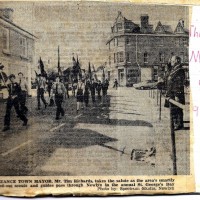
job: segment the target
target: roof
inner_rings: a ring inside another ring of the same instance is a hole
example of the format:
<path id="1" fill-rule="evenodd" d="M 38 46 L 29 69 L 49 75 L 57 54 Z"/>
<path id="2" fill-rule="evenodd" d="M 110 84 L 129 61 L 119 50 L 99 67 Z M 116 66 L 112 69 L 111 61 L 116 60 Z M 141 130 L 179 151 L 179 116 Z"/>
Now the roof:
<path id="1" fill-rule="evenodd" d="M 171 34 L 173 33 L 172 29 L 170 25 L 164 25 L 159 21 L 156 28 L 155 27 L 155 32 L 159 33 L 158 32 L 160 33 Z M 163 31 L 159 31 L 160 27 L 162 30 Z"/>
<path id="2" fill-rule="evenodd" d="M 35 38 L 38 38 L 36 36 L 22 28 L 9 20 L 5 19 L 4 17 L 0 16 L 0 20 L 1 19 L 5 21 L 18 29 L 19 29 L 24 32 Z"/>

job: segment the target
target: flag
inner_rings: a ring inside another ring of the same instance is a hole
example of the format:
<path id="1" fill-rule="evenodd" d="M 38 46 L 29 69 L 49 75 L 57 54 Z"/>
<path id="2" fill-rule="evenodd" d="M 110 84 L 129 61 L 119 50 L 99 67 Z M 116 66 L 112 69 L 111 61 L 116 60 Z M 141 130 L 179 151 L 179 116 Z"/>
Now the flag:
<path id="1" fill-rule="evenodd" d="M 62 75 L 62 72 L 60 66 L 60 59 L 59 46 L 58 47 L 58 67 L 57 65 L 58 71 L 58 75 Z"/>
<path id="2" fill-rule="evenodd" d="M 39 65 L 41 73 L 41 75 L 47 78 L 47 74 L 45 70 L 44 69 L 44 65 L 42 60 L 40 56 Z"/>
<path id="3" fill-rule="evenodd" d="M 80 65 L 78 58 L 78 55 L 77 58 L 76 65 L 79 76 L 79 79 L 82 79 L 82 73 Z"/>
<path id="4" fill-rule="evenodd" d="M 92 75 L 90 63 L 89 61 L 88 74 L 88 76 L 90 80 L 92 79 Z"/>

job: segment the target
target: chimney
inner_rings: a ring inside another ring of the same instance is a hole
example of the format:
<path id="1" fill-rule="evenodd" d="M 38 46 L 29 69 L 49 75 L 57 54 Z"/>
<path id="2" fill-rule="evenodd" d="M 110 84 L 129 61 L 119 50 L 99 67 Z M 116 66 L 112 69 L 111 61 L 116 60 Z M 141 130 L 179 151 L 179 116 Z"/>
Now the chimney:
<path id="1" fill-rule="evenodd" d="M 13 11 L 15 11 L 11 8 L 2 8 L 4 9 L 0 9 L 0 16 L 7 20 L 9 20 L 11 23 L 13 20 Z"/>
<path id="2" fill-rule="evenodd" d="M 141 29 L 143 30 L 147 30 L 149 25 L 149 18 L 148 14 L 143 14 L 140 16 L 141 22 Z"/>

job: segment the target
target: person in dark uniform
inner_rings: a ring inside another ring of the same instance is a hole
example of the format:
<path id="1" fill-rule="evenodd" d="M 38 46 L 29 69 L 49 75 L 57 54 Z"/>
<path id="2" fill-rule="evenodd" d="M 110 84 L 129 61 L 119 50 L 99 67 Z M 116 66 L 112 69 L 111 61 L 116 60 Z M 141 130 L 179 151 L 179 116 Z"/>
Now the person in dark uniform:
<path id="1" fill-rule="evenodd" d="M 94 81 L 94 79 L 91 80 L 90 88 L 93 105 L 96 101 L 95 102 L 95 97 L 96 83 Z"/>
<path id="2" fill-rule="evenodd" d="M 90 83 L 88 79 L 85 84 L 84 94 L 84 98 L 85 106 L 88 107 L 89 99 L 89 95 Z"/>
<path id="3" fill-rule="evenodd" d="M 181 58 L 177 56 L 172 56 L 171 60 L 171 64 L 172 68 L 168 76 L 167 81 L 167 86 L 166 97 L 168 97 L 182 104 L 185 104 L 184 86 L 185 76 L 185 72 L 181 64 Z M 183 124 L 183 110 L 180 108 L 172 104 L 172 116 L 174 124 L 174 129 L 177 130 L 182 129 L 184 125 Z"/>
<path id="4" fill-rule="evenodd" d="M 109 86 L 109 82 L 107 78 L 105 81 L 105 95 L 107 95 L 108 88 Z"/>
<path id="5" fill-rule="evenodd" d="M 68 80 L 65 84 L 66 90 L 66 95 L 69 99 L 69 84 Z"/>
<path id="6" fill-rule="evenodd" d="M 84 98 L 83 94 L 84 84 L 81 79 L 78 80 L 77 89 L 76 97 L 77 99 L 77 114 L 81 106 L 82 108 L 83 106 L 83 102 Z"/>
<path id="7" fill-rule="evenodd" d="M 58 120 L 60 119 L 60 115 L 64 116 L 65 113 L 63 107 L 62 109 L 62 104 L 65 97 L 66 91 L 66 89 L 63 83 L 61 81 L 60 83 L 60 78 L 61 77 L 57 76 L 55 81 L 52 86 L 51 97 L 52 99 L 53 97 L 53 93 L 55 98 L 55 103 L 57 107 L 56 114 L 56 118 L 54 119 Z"/>
<path id="8" fill-rule="evenodd" d="M 28 121 L 28 120 L 24 114 L 23 112 L 20 112 L 19 107 L 19 96 L 21 92 L 21 90 L 20 85 L 16 82 L 15 81 L 15 75 L 13 74 L 12 73 L 9 77 L 10 82 L 12 82 L 7 85 L 9 95 L 7 101 L 6 110 L 6 114 L 4 118 L 4 127 L 3 131 L 6 131 L 10 129 L 10 116 L 12 107 L 14 106 L 16 112 L 19 117 L 23 122 L 23 126 L 26 126 Z"/>
<path id="9" fill-rule="evenodd" d="M 98 99 L 101 100 L 101 96 L 102 84 L 100 80 L 99 80 L 97 84 L 96 91 L 97 89 Z"/>
<path id="10" fill-rule="evenodd" d="M 28 87 L 27 83 L 24 77 L 22 72 L 20 72 L 18 73 L 19 79 L 19 84 L 21 89 L 21 93 L 19 95 L 19 100 L 20 108 L 21 112 L 22 112 L 26 115 L 28 111 L 28 108 L 26 106 L 26 98 L 28 95 L 29 94 Z"/>
<path id="11" fill-rule="evenodd" d="M 117 91 L 118 86 L 118 82 L 116 78 L 114 81 L 113 89 L 114 88 L 116 88 Z"/>
<path id="12" fill-rule="evenodd" d="M 36 80 L 37 86 L 37 97 L 38 105 L 38 109 L 39 111 L 41 106 L 40 102 L 40 98 L 41 99 L 45 106 L 45 108 L 47 107 L 47 103 L 44 97 L 44 93 L 46 88 L 46 81 L 45 77 L 41 76 L 41 74 L 39 74 Z"/>

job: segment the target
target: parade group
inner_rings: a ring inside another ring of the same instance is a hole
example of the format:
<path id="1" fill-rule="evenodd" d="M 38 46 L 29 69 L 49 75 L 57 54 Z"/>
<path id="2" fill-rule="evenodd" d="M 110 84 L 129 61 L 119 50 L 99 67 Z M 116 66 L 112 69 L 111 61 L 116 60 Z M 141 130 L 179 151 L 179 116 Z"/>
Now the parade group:
<path id="1" fill-rule="evenodd" d="M 35 82 L 37 93 L 37 110 L 41 110 L 41 100 L 45 106 L 44 107 L 56 105 L 56 115 L 55 119 L 58 120 L 66 114 L 63 108 L 63 101 L 67 98 L 69 98 L 69 91 L 71 90 L 73 95 L 76 99 L 77 105 L 76 109 L 78 114 L 81 108 L 88 107 L 90 97 L 93 106 L 95 106 L 97 100 L 100 101 L 105 102 L 109 85 L 109 81 L 105 78 L 104 74 L 102 80 L 103 81 L 92 78 L 91 74 L 84 78 L 79 74 L 80 70 L 73 74 L 71 78 L 72 82 L 69 82 L 69 78 L 66 82 L 66 76 L 60 75 L 60 73 L 56 73 L 53 79 L 48 78 L 45 72 L 43 62 L 42 64 L 40 60 L 40 72 L 42 73 L 36 74 Z M 28 85 L 25 78 L 23 73 L 19 72 L 17 77 L 13 74 L 11 74 L 7 77 L 6 84 L 5 84 L 8 91 L 8 96 L 6 106 L 6 113 L 4 119 L 4 126 L 3 131 L 10 130 L 11 112 L 12 107 L 14 107 L 18 118 L 23 121 L 23 126 L 27 126 L 28 121 L 27 117 L 28 109 L 26 105 L 26 101 L 27 97 L 31 94 L 29 90 Z M 45 96 L 45 92 L 48 92 L 49 98 L 49 102 L 46 101 Z M 117 84 L 115 81 L 114 85 L 117 89 Z M 1 63 L 1 68 L 5 67 Z M 1 72 L 1 78 L 3 75 Z M 73 79 L 76 77 L 76 80 Z"/>

